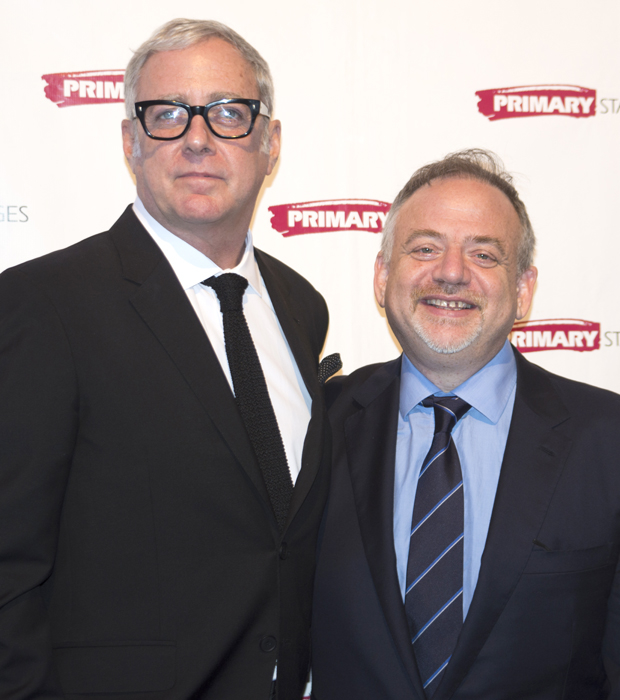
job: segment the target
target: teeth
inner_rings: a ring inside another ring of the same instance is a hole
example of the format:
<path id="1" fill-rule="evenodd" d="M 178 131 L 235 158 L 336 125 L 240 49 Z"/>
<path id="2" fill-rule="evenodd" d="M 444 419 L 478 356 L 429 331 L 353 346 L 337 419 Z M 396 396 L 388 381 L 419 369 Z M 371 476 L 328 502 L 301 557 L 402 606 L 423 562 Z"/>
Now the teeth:
<path id="1" fill-rule="evenodd" d="M 429 305 L 433 305 L 437 307 L 443 308 L 458 309 L 468 309 L 473 308 L 473 305 L 460 301 L 451 301 L 436 299 L 430 299 L 425 302 Z"/>

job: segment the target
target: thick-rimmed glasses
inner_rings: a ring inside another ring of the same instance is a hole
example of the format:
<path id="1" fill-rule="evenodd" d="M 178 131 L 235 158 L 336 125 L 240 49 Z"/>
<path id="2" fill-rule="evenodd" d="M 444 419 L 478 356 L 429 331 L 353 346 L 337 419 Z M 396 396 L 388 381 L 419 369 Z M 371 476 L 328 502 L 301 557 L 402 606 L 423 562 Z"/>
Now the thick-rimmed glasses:
<path id="1" fill-rule="evenodd" d="M 200 115 L 204 118 L 210 130 L 215 136 L 225 139 L 238 139 L 248 136 L 252 131 L 256 118 L 260 115 L 271 118 L 267 108 L 261 101 L 252 99 L 237 98 L 219 100 L 203 106 L 191 106 L 182 102 L 166 100 L 149 100 L 135 103 L 135 112 L 143 127 L 146 134 L 151 138 L 159 140 L 172 140 L 180 138 L 189 130 L 193 116 Z"/>

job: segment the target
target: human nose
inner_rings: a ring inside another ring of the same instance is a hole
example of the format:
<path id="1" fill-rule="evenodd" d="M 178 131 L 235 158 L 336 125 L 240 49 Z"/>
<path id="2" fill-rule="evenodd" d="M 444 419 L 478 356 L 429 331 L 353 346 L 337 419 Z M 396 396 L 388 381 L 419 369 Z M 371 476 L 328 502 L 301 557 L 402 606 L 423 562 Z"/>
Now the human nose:
<path id="1" fill-rule="evenodd" d="M 439 260 L 434 270 L 434 277 L 436 282 L 443 282 L 451 284 L 468 284 L 470 280 L 470 272 L 466 262 L 465 255 L 458 247 L 448 246 Z"/>
<path id="2" fill-rule="evenodd" d="M 199 114 L 193 114 L 189 128 L 184 136 L 185 143 L 185 147 L 195 153 L 201 153 L 208 150 L 213 150 L 215 136 L 211 132 L 204 117 Z"/>

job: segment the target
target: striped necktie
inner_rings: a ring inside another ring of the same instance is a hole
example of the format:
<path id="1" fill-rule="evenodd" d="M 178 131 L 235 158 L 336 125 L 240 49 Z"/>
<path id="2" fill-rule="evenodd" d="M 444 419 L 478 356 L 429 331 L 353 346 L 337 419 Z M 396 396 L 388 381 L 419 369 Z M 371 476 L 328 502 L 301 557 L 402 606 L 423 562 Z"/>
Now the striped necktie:
<path id="1" fill-rule="evenodd" d="M 415 496 L 407 571 L 405 605 L 414 652 L 427 697 L 431 697 L 437 688 L 454 648 L 463 623 L 462 591 L 463 587 L 463 541 L 464 523 L 463 484 L 459 458 L 451 434 L 456 423 L 471 406 L 456 396 L 440 397 L 430 396 L 421 403 L 425 406 L 434 408 L 435 430 L 431 447 L 422 465 Z"/>

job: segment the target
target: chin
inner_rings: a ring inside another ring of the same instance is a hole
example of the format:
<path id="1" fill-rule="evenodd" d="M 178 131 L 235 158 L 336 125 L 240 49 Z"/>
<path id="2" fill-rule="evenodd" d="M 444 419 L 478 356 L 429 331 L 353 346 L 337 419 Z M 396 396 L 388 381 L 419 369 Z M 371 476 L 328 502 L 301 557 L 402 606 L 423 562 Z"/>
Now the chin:
<path id="1" fill-rule="evenodd" d="M 446 332 L 448 324 L 442 324 L 444 332 L 437 332 L 438 329 L 428 329 L 423 325 L 414 323 L 413 330 L 428 348 L 437 353 L 442 354 L 454 354 L 463 351 L 474 343 L 479 336 L 482 330 L 481 326 L 475 327 L 468 332 L 450 333 Z"/>
<path id="2" fill-rule="evenodd" d="M 178 213 L 179 219 L 190 225 L 201 225 L 213 223 L 217 221 L 221 218 L 221 212 L 216 208 L 212 206 L 208 207 L 188 206 L 181 209 Z"/>
<path id="3" fill-rule="evenodd" d="M 470 346 L 473 343 L 474 339 L 467 338 L 459 342 L 455 341 L 445 342 L 437 342 L 433 339 L 429 338 L 421 338 L 428 347 L 436 353 L 449 355 L 450 354 L 455 354 L 464 350 Z"/>

